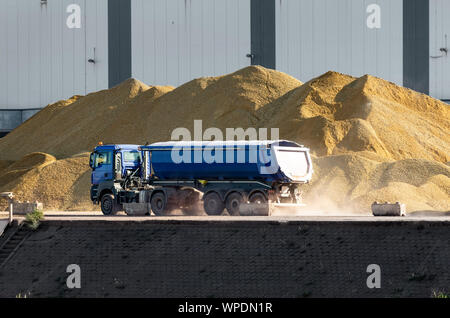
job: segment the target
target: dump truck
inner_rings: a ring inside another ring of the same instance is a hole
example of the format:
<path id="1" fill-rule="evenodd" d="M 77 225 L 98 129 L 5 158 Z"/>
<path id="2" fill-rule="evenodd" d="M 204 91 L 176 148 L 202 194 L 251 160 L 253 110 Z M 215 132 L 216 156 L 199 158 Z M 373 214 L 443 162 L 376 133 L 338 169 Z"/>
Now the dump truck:
<path id="1" fill-rule="evenodd" d="M 229 215 L 270 215 L 273 209 L 287 207 L 292 208 L 304 206 L 301 186 L 311 181 L 313 170 L 309 149 L 293 141 L 280 140 L 272 141 L 161 142 L 148 145 L 98 145 L 90 155 L 90 165 L 92 169 L 91 184 L 91 199 L 94 204 L 100 204 L 104 215 L 113 215 L 120 211 L 124 211 L 130 215 L 154 214 L 158 216 L 168 215 L 175 210 L 179 210 L 188 215 L 196 214 L 202 203 L 204 211 L 209 215 L 220 215 L 226 210 Z"/>

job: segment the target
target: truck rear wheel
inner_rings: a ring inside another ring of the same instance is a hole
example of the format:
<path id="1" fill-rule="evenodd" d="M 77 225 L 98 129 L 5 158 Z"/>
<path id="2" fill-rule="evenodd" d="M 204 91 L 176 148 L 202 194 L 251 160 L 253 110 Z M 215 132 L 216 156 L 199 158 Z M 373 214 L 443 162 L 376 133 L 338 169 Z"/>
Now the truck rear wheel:
<path id="1" fill-rule="evenodd" d="M 235 192 L 230 194 L 227 198 L 226 202 L 226 206 L 228 213 L 232 216 L 237 216 L 241 215 L 240 210 L 241 205 L 244 201 L 243 196 L 239 193 Z"/>
<path id="2" fill-rule="evenodd" d="M 167 202 L 165 194 L 161 192 L 157 192 L 159 193 L 154 194 L 151 199 L 151 208 L 153 212 L 156 216 L 163 216 L 167 211 L 166 212 L 167 206 Z"/>
<path id="3" fill-rule="evenodd" d="M 108 216 L 117 214 L 119 210 L 119 205 L 116 203 L 115 198 L 113 194 L 106 194 L 102 196 L 101 201 L 101 209 L 103 214 Z"/>
<path id="4" fill-rule="evenodd" d="M 254 193 L 250 196 L 249 201 L 250 202 L 253 215 L 266 216 L 269 214 L 269 206 L 266 198 L 263 193 L 259 192 L 255 192 L 257 193 Z"/>
<path id="5" fill-rule="evenodd" d="M 220 215 L 223 211 L 225 207 L 225 205 L 218 194 L 214 192 L 211 192 L 206 195 L 203 200 L 204 200 L 204 209 L 207 214 L 211 216 Z"/>

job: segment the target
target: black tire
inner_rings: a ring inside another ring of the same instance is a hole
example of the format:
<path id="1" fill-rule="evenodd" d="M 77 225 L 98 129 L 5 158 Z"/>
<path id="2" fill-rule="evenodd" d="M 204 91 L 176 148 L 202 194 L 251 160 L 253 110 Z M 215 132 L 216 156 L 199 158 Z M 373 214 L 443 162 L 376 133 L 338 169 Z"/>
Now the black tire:
<path id="1" fill-rule="evenodd" d="M 204 200 L 204 209 L 206 213 L 207 214 L 211 216 L 221 215 L 225 208 L 225 205 L 218 194 L 215 192 L 211 192 L 206 195 L 203 200 Z"/>
<path id="2" fill-rule="evenodd" d="M 116 215 L 119 210 L 119 206 L 116 202 L 115 198 L 113 194 L 106 194 L 102 196 L 101 201 L 101 209 L 103 214 L 107 216 Z"/>
<path id="3" fill-rule="evenodd" d="M 253 215 L 266 216 L 269 214 L 269 206 L 266 198 L 263 193 L 259 192 L 255 192 L 250 196 L 249 201 L 251 205 L 252 213 Z"/>
<path id="4" fill-rule="evenodd" d="M 167 206 L 167 202 L 165 194 L 161 192 L 159 192 L 154 194 L 151 198 L 151 208 L 153 212 L 156 216 L 162 216 L 166 214 Z"/>
<path id="5" fill-rule="evenodd" d="M 240 211 L 241 205 L 244 201 L 244 200 L 243 196 L 239 193 L 238 192 L 234 192 L 229 195 L 228 196 L 226 200 L 226 206 L 227 210 L 231 217 L 232 216 L 237 216 L 241 215 Z"/>

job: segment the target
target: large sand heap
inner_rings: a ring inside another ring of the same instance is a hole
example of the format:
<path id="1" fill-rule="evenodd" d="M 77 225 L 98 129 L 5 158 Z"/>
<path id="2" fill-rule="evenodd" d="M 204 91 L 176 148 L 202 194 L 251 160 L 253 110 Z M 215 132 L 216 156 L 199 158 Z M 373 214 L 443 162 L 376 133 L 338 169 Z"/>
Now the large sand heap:
<path id="1" fill-rule="evenodd" d="M 317 210 L 329 211 L 331 213 L 338 211 L 351 212 L 358 212 L 369 211 L 370 204 L 375 201 L 401 202 L 406 203 L 408 211 L 450 211 L 450 167 L 439 162 L 420 159 L 407 159 L 396 161 L 381 162 L 369 159 L 361 154 L 343 154 L 314 158 L 314 176 L 312 182 L 306 189 L 305 200 L 310 208 Z"/>
<path id="2" fill-rule="evenodd" d="M 1 159 L 18 160 L 25 155 L 32 152 L 42 152 L 51 154 L 59 158 L 67 157 L 78 153 L 90 151 L 93 145 L 103 138 L 111 120 L 122 115 L 123 111 L 135 96 L 150 88 L 148 86 L 134 79 L 130 79 L 118 86 L 111 89 L 90 94 L 84 97 L 78 96 L 73 97 L 67 101 L 61 101 L 46 107 L 2 139 L 0 145 Z"/>
<path id="3" fill-rule="evenodd" d="M 90 182 L 90 169 L 87 163 L 89 159 L 88 153 L 78 155 L 65 159 L 58 160 L 54 157 L 50 155 L 42 153 L 33 153 L 26 156 L 5 169 L 0 177 L 0 192 L 7 191 L 14 192 L 15 196 L 23 201 L 38 201 L 43 203 L 46 209 L 79 210 L 92 210 L 94 207 L 90 200 L 89 194 Z"/>
<path id="4" fill-rule="evenodd" d="M 366 151 L 386 159 L 399 159 L 419 158 L 446 162 L 450 160 L 450 112 L 447 105 L 430 97 L 371 76 L 356 78 L 333 72 L 329 72 L 291 91 L 286 95 L 263 108 L 259 112 L 262 126 L 280 127 L 280 136 L 306 144 L 319 156 L 344 153 Z"/>
<path id="5" fill-rule="evenodd" d="M 172 129 L 179 127 L 192 128 L 194 119 L 202 119 L 207 127 L 244 127 L 254 125 L 258 120 L 252 114 L 260 107 L 278 98 L 292 89 L 299 86 L 301 82 L 283 73 L 258 67 L 249 67 L 226 76 L 197 79 L 175 89 L 171 87 L 150 87 L 132 78 L 111 89 L 90 94 L 84 97 L 75 97 L 68 101 L 63 101 L 45 108 L 0 141 L 0 160 L 17 160 L 31 152 L 44 152 L 62 158 L 90 150 L 101 141 L 105 143 L 140 143 L 169 140 Z"/>
<path id="6" fill-rule="evenodd" d="M 308 146 L 317 157 L 314 161 L 316 173 L 311 186 L 307 188 L 307 198 L 314 206 L 319 200 L 340 208 L 351 205 L 359 210 L 367 210 L 373 200 L 400 201 L 407 203 L 409 210 L 425 209 L 450 210 L 449 167 L 443 164 L 450 161 L 450 112 L 447 105 L 427 96 L 371 76 L 356 78 L 333 72 L 329 72 L 304 84 L 283 73 L 259 67 L 248 67 L 227 76 L 196 79 L 177 88 L 148 86 L 132 78 L 113 88 L 82 97 L 78 96 L 48 106 L 0 141 L 0 191 L 15 191 L 22 199 L 43 201 L 47 208 L 60 209 L 85 209 L 89 206 L 89 172 L 87 155 L 74 155 L 90 151 L 100 141 L 107 143 L 134 143 L 139 144 L 170 139 L 173 129 L 184 126 L 192 131 L 194 119 L 203 119 L 203 128 L 218 127 L 225 133 L 225 128 L 280 128 L 280 138 L 298 141 Z M 26 155 L 35 152 L 44 152 L 52 155 L 38 154 Z"/>
<path id="7" fill-rule="evenodd" d="M 256 115 L 258 110 L 268 103 L 272 102 L 291 90 L 303 84 L 289 75 L 276 71 L 254 66 L 245 68 L 234 73 L 224 76 L 195 79 L 179 87 L 155 100 L 151 100 L 135 106 L 133 118 L 125 123 L 120 117 L 111 123 L 112 139 L 116 142 L 127 142 L 132 138 L 138 143 L 170 140 L 172 131 L 179 127 L 184 127 L 193 132 L 194 120 L 199 119 L 203 120 L 203 129 L 210 127 L 216 127 L 222 130 L 225 135 L 225 128 L 245 127 L 258 127 L 259 119 Z"/>

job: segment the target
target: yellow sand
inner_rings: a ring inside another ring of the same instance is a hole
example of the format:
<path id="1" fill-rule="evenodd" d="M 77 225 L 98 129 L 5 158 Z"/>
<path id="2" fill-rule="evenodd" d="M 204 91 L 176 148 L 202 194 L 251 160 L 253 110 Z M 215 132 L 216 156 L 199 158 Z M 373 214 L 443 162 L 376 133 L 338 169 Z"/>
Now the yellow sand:
<path id="1" fill-rule="evenodd" d="M 338 73 L 329 72 L 290 92 L 273 103 L 260 110 L 263 126 L 272 125 L 280 128 L 281 135 L 285 138 L 301 142 L 309 146 L 314 153 L 319 156 L 352 152 L 368 151 L 386 159 L 396 159 L 419 158 L 439 161 L 444 163 L 450 160 L 450 110 L 446 104 L 427 96 L 371 76 L 364 76 L 358 79 Z"/>
<path id="2" fill-rule="evenodd" d="M 91 208 L 89 200 L 89 171 L 87 154 L 72 156 L 90 151 L 98 142 L 143 144 L 149 142 L 170 140 L 172 131 L 179 127 L 185 127 L 192 131 L 194 119 L 203 119 L 203 130 L 209 127 L 218 127 L 225 133 L 225 128 L 280 128 L 280 138 L 297 141 L 308 146 L 316 157 L 314 163 L 316 172 L 312 184 L 305 188 L 307 200 L 312 206 L 323 203 L 343 209 L 351 207 L 359 211 L 367 211 L 372 201 L 401 201 L 406 203 L 409 210 L 449 210 L 449 168 L 446 164 L 450 159 L 450 112 L 447 105 L 430 97 L 371 76 L 357 78 L 333 72 L 329 72 L 304 84 L 284 73 L 252 66 L 225 76 L 196 79 L 177 88 L 146 85 L 134 79 L 128 80 L 114 88 L 90 94 L 84 97 L 77 96 L 48 106 L 0 141 L 0 191 L 14 191 L 22 199 L 43 201 L 47 209 L 82 209 Z"/>
<path id="3" fill-rule="evenodd" d="M 42 202 L 47 210 L 72 210 L 74 209 L 91 210 L 95 208 L 90 201 L 89 194 L 90 180 L 90 170 L 86 163 L 89 159 L 89 154 L 85 153 L 65 159 L 57 160 L 52 156 L 40 153 L 33 153 L 25 157 L 6 169 L 0 178 L 0 192 L 7 191 L 13 192 L 18 200 L 31 202 L 36 201 Z"/>
<path id="4" fill-rule="evenodd" d="M 369 159 L 361 154 L 342 154 L 315 158 L 314 163 L 315 172 L 311 184 L 306 187 L 305 200 L 310 208 L 322 210 L 342 211 L 354 213 L 362 213 L 369 212 L 371 203 L 375 201 L 382 202 L 402 202 L 406 204 L 408 211 L 450 211 L 450 167 L 439 162 L 420 159 L 407 159 L 396 161 L 381 162 Z"/>
<path id="5" fill-rule="evenodd" d="M 255 125 L 259 120 L 252 115 L 258 108 L 274 100 L 290 90 L 301 85 L 299 81 L 285 74 L 259 67 L 249 67 L 227 76 L 194 80 L 174 90 L 170 87 L 150 87 L 133 78 L 111 89 L 90 94 L 71 103 L 56 107 L 51 104 L 0 141 L 0 160 L 17 160 L 31 152 L 45 152 L 62 159 L 74 154 L 89 151 L 100 141 L 107 143 L 134 143 L 139 144 L 170 139 L 170 132 L 177 127 L 186 127 L 191 129 L 194 119 L 203 119 L 205 125 L 222 128 Z"/>

